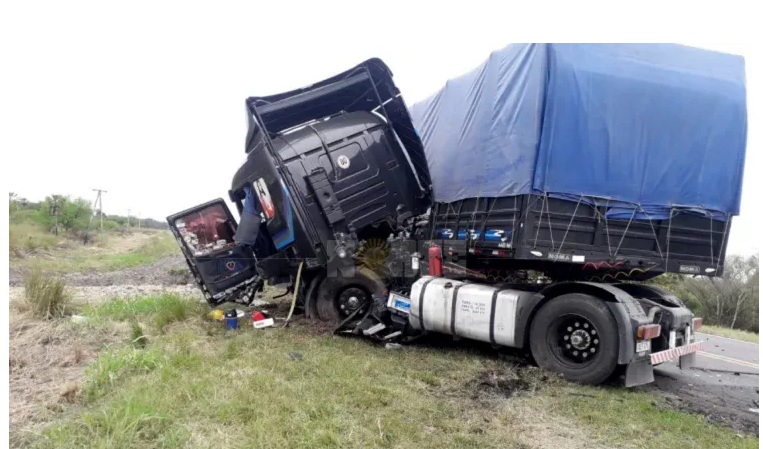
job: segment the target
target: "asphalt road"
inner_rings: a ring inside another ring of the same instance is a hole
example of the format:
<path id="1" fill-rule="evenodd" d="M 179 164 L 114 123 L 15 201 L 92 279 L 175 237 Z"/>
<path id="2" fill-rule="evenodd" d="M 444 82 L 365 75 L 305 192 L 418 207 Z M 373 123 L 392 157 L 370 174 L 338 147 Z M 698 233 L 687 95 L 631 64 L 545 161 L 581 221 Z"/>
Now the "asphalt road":
<path id="1" fill-rule="evenodd" d="M 703 414 L 713 421 L 728 425 L 739 431 L 758 433 L 759 419 L 759 345 L 697 332 L 696 341 L 705 341 L 703 350 L 697 354 L 696 365 L 692 368 L 680 370 L 676 361 L 665 363 L 655 368 L 655 382 L 648 387 L 662 392 L 669 401 L 679 408 Z"/>

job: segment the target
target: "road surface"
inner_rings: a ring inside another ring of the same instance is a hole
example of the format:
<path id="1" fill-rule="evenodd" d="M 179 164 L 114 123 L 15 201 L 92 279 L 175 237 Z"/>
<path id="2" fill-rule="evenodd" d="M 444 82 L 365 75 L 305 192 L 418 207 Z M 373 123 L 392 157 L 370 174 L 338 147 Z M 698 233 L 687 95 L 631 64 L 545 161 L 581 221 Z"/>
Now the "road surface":
<path id="1" fill-rule="evenodd" d="M 713 421 L 726 424 L 739 431 L 758 433 L 759 419 L 759 346 L 756 344 L 697 332 L 695 341 L 705 341 L 703 350 L 697 354 L 695 367 L 683 370 L 679 369 L 676 362 L 668 362 L 655 368 L 655 382 L 647 388 L 659 390 L 675 407 L 703 414 Z"/>

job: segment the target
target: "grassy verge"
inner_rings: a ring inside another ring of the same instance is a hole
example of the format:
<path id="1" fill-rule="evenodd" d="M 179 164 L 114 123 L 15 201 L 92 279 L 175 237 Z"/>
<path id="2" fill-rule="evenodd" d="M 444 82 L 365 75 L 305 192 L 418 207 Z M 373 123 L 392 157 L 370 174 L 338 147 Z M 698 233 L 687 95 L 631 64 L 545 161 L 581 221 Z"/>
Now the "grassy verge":
<path id="1" fill-rule="evenodd" d="M 46 230 L 43 226 L 31 223 L 12 223 L 9 227 L 9 248 L 11 255 L 18 251 L 22 251 L 38 249 L 49 249 L 55 247 L 62 239 Z"/>
<path id="2" fill-rule="evenodd" d="M 759 343 L 759 335 L 755 333 L 747 331 L 727 328 L 718 326 L 707 325 L 703 325 L 698 332 L 714 335 L 735 339 L 755 343 Z"/>
<path id="3" fill-rule="evenodd" d="M 110 248 L 109 239 L 122 239 L 122 237 L 111 236 L 103 243 L 98 245 L 80 246 L 64 251 L 56 252 L 47 258 L 26 258 L 12 261 L 12 266 L 26 268 L 37 267 L 45 271 L 58 273 L 94 270 L 117 270 L 151 263 L 164 257 L 179 253 L 179 248 L 171 233 L 164 231 L 153 231 L 142 244 L 130 249 Z"/>
<path id="4" fill-rule="evenodd" d="M 516 367 L 494 355 L 486 355 L 474 349 L 412 346 L 391 351 L 364 341 L 318 334 L 303 326 L 257 330 L 245 326 L 234 332 L 226 332 L 222 324 L 201 319 L 204 309 L 195 301 L 167 295 L 127 301 L 117 301 L 85 309 L 84 314 L 101 323 L 113 320 L 145 323 L 146 343 L 142 349 L 128 343 L 103 351 L 88 371 L 80 404 L 30 442 L 31 447 L 136 447 L 147 448 L 200 447 L 252 448 L 288 447 L 305 448 L 352 447 L 441 448 L 540 447 L 589 448 L 613 447 L 730 448 L 758 447 L 757 437 L 737 437 L 729 430 L 707 423 L 703 418 L 666 409 L 657 397 L 638 391 L 615 388 L 592 388 L 570 385 L 533 367 Z M 171 324 L 155 317 L 163 315 L 173 317 Z"/>

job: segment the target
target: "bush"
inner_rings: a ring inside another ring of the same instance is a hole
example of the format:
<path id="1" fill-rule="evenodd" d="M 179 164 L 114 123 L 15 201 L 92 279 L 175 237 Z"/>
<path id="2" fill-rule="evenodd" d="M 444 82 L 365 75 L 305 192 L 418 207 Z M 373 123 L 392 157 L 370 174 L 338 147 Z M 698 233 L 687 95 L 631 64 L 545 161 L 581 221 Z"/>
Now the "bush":
<path id="1" fill-rule="evenodd" d="M 70 297 L 63 280 L 44 274 L 39 270 L 35 270 L 25 279 L 25 302 L 31 310 L 34 316 L 45 319 L 51 319 L 61 317 L 65 315 L 69 307 Z"/>

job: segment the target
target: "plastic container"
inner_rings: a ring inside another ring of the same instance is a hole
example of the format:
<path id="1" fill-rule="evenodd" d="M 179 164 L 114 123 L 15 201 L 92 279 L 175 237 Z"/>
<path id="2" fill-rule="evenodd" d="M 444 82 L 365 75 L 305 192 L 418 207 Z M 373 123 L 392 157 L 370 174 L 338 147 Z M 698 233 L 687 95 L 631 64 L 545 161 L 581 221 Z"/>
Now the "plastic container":
<path id="1" fill-rule="evenodd" d="M 229 309 L 225 311 L 224 317 L 226 326 L 226 329 L 233 330 L 238 328 L 238 313 L 236 309 Z"/>

